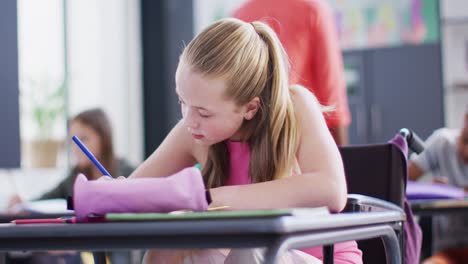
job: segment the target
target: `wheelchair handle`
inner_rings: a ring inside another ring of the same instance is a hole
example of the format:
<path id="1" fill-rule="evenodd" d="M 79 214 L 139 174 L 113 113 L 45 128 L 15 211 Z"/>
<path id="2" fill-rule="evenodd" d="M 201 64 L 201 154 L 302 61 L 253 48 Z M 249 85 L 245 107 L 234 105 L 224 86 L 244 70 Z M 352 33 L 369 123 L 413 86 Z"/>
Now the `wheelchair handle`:
<path id="1" fill-rule="evenodd" d="M 410 149 L 416 153 L 419 154 L 424 150 L 424 141 L 413 131 L 407 128 L 402 128 L 399 132 L 406 140 L 408 144 L 409 149 Z"/>

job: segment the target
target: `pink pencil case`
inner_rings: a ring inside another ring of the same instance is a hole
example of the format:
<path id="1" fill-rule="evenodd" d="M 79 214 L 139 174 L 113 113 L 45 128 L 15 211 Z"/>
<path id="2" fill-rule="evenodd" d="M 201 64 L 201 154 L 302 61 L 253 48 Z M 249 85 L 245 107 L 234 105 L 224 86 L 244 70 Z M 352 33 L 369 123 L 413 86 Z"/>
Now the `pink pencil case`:
<path id="1" fill-rule="evenodd" d="M 184 209 L 196 211 L 206 211 L 208 206 L 203 179 L 199 169 L 191 167 L 167 177 L 143 178 L 116 180 L 107 180 L 89 181 L 84 174 L 77 175 L 74 185 L 73 205 L 78 222 L 88 222 L 90 216 L 102 216 L 108 213 L 138 213 L 161 212 L 167 212 Z"/>

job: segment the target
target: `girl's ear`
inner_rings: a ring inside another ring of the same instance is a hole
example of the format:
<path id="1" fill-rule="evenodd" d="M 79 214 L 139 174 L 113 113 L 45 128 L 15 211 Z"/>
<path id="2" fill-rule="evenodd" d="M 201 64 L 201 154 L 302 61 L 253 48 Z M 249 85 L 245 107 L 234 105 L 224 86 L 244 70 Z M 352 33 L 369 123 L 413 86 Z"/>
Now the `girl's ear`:
<path id="1" fill-rule="evenodd" d="M 251 101 L 246 104 L 246 111 L 244 115 L 244 118 L 247 120 L 251 120 L 255 115 L 259 109 L 260 107 L 260 100 L 258 97 L 254 97 Z"/>

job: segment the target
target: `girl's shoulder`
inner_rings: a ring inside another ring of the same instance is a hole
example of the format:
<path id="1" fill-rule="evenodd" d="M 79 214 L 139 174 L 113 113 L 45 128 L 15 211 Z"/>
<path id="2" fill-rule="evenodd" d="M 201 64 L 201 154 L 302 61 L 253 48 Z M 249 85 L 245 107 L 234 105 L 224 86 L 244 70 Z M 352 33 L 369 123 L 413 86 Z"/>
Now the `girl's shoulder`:
<path id="1" fill-rule="evenodd" d="M 317 102 L 317 99 L 313 93 L 305 87 L 301 85 L 296 84 L 289 86 L 290 95 L 291 93 L 291 98 L 293 101 L 293 103 L 297 101 L 308 101 L 313 100 L 311 101 Z"/>
<path id="2" fill-rule="evenodd" d="M 456 149 L 458 137 L 459 136 L 461 131 L 458 129 L 441 128 L 436 130 L 435 130 L 425 142 L 427 150 L 428 149 L 433 149 L 437 151 L 441 151 L 445 149 L 449 151 L 454 151 L 452 150 Z"/>
<path id="3" fill-rule="evenodd" d="M 306 135 L 321 133 L 329 133 L 326 125 L 324 117 L 323 112 L 327 110 L 322 107 L 317 99 L 313 93 L 303 86 L 297 85 L 290 86 L 290 91 L 291 99 L 298 126 L 299 131 L 301 140 L 302 140 L 303 136 Z M 303 142 L 301 141 L 301 145 Z"/>
<path id="4" fill-rule="evenodd" d="M 299 115 L 312 109 L 319 109 L 320 111 L 320 106 L 317 99 L 313 93 L 306 88 L 300 85 L 291 85 L 289 91 L 290 91 L 291 99 L 296 115 L 300 114 Z"/>

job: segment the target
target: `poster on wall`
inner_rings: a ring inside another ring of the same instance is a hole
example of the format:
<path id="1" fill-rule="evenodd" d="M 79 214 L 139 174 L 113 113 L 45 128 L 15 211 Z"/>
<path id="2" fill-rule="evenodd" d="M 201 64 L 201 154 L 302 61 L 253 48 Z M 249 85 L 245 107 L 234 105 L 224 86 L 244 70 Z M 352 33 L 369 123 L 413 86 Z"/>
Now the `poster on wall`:
<path id="1" fill-rule="evenodd" d="M 337 29 L 342 49 L 357 49 L 381 47 L 408 44 L 418 44 L 436 42 L 439 40 L 439 23 L 438 0 L 331 0 L 330 3 L 334 11 Z"/>
<path id="2" fill-rule="evenodd" d="M 360 49 L 381 47 L 408 44 L 416 44 L 436 42 L 439 40 L 439 24 L 438 0 L 322 0 L 329 2 L 333 10 L 340 41 L 342 49 Z M 194 0 L 194 29 L 195 33 L 199 33 L 202 29 L 214 21 L 229 15 L 246 0 Z"/>

